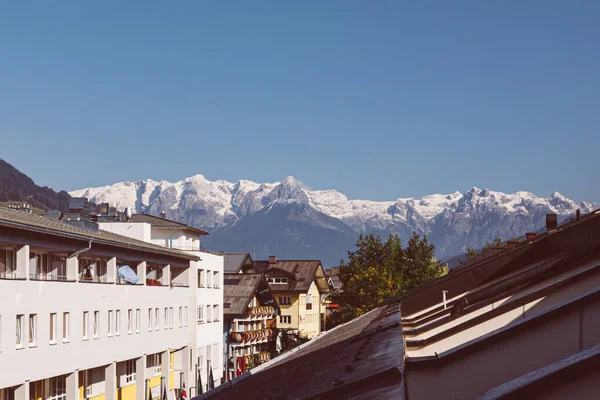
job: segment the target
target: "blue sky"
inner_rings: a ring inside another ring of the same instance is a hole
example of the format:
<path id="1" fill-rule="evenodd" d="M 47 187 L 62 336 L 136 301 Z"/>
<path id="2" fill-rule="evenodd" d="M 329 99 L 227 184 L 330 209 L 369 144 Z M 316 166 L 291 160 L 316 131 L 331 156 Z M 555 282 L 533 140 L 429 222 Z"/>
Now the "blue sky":
<path id="1" fill-rule="evenodd" d="M 39 183 L 66 190 L 148 178 L 174 181 L 202 172 L 208 179 L 278 181 L 291 174 L 315 189 L 336 188 L 351 197 L 384 200 L 442 192 L 466 191 L 473 186 L 511 192 L 524 189 L 545 196 L 558 191 L 576 200 L 599 201 L 598 158 L 600 147 L 600 2 L 534 1 L 515 2 L 449 1 L 278 1 L 106 2 L 6 3 L 0 11 L 0 155 Z"/>

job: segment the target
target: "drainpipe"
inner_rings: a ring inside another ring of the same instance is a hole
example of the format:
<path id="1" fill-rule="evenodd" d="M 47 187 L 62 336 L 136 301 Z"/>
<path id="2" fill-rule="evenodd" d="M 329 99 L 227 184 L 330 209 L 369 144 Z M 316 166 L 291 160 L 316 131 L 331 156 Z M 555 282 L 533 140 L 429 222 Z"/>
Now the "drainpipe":
<path id="1" fill-rule="evenodd" d="M 90 239 L 88 243 L 88 246 L 85 248 L 78 250 L 66 258 L 71 258 L 76 256 L 87 251 L 91 249 L 92 244 L 92 240 Z"/>

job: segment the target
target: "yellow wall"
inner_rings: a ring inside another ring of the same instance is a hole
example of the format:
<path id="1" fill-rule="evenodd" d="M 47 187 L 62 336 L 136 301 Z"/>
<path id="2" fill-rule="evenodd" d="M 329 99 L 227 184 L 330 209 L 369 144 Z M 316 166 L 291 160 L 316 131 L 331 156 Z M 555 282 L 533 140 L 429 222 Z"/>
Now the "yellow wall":
<path id="1" fill-rule="evenodd" d="M 117 400 L 135 400 L 136 398 L 136 383 L 129 385 L 119 389 L 117 389 Z"/>
<path id="2" fill-rule="evenodd" d="M 305 315 L 305 319 L 299 322 L 299 333 L 309 338 L 317 337 L 320 333 L 320 294 L 314 282 L 313 281 L 307 293 L 312 295 L 312 310 L 306 310 L 306 295 L 303 293 L 299 306 L 299 315 Z"/>
<path id="3" fill-rule="evenodd" d="M 291 315 L 291 324 L 281 324 L 279 317 L 275 326 L 279 329 L 294 329 L 299 331 L 299 334 L 312 338 L 320 334 L 320 317 L 321 307 L 320 294 L 314 282 L 306 293 L 298 294 L 299 293 L 273 292 L 273 293 L 279 303 L 280 296 L 289 296 L 291 299 L 291 305 L 279 304 L 281 315 Z M 312 294 L 312 310 L 306 310 L 306 294 Z M 306 315 L 305 321 L 299 321 L 299 315 Z"/>
<path id="4" fill-rule="evenodd" d="M 281 311 L 280 315 L 291 315 L 291 324 L 280 324 L 280 318 L 277 318 L 276 327 L 279 329 L 298 329 L 298 325 L 299 295 L 282 292 L 273 292 L 277 302 L 279 303 L 280 296 L 287 296 L 291 298 L 291 304 L 279 304 L 280 309 Z"/>

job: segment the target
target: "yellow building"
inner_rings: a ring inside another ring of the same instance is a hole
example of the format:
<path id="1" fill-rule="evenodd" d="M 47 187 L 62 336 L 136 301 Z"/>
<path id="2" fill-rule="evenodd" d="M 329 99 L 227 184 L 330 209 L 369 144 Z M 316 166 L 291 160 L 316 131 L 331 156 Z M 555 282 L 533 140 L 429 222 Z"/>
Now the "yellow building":
<path id="1" fill-rule="evenodd" d="M 323 300 L 324 296 L 330 292 L 323 267 L 319 260 L 279 260 L 272 256 L 267 261 L 254 261 L 254 270 L 258 272 L 264 272 L 272 292 L 279 304 L 281 311 L 276 324 L 277 329 L 298 331 L 300 335 L 309 338 L 317 337 L 321 332 L 324 315 Z"/>

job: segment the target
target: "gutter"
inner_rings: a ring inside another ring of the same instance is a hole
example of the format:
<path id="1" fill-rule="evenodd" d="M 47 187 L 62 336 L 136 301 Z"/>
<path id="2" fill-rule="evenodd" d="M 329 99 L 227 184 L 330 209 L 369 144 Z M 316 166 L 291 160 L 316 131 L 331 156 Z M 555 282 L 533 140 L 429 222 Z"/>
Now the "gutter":
<path id="1" fill-rule="evenodd" d="M 92 245 L 92 241 L 93 240 L 89 239 L 88 246 L 85 248 L 78 250 L 73 253 L 68 257 L 66 258 L 72 258 L 87 251 L 91 249 Z"/>

